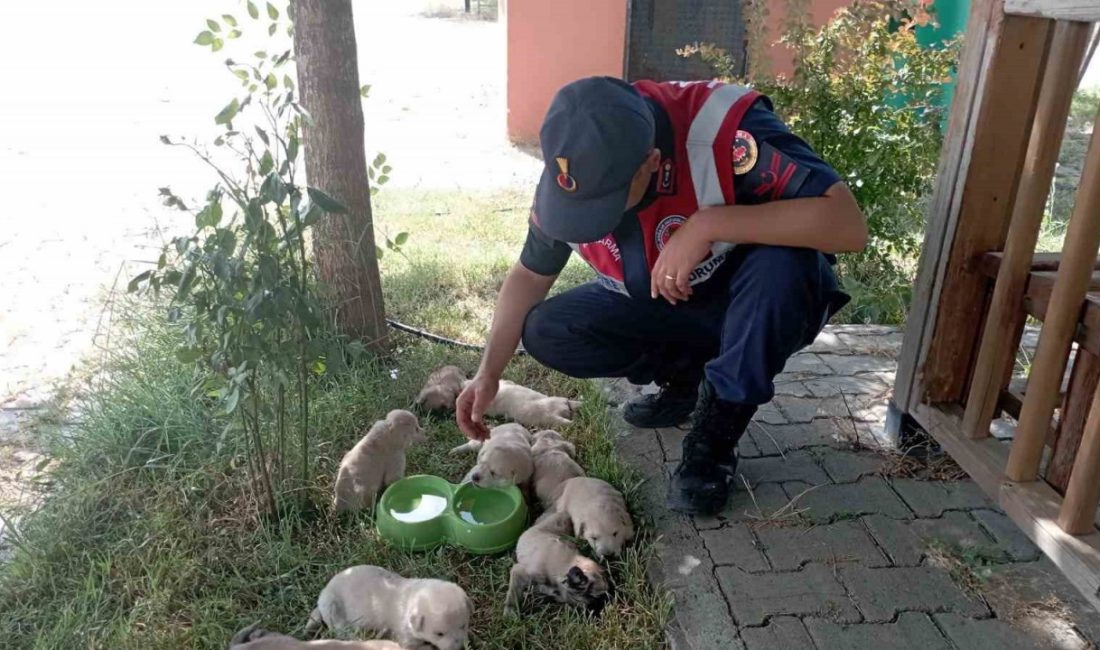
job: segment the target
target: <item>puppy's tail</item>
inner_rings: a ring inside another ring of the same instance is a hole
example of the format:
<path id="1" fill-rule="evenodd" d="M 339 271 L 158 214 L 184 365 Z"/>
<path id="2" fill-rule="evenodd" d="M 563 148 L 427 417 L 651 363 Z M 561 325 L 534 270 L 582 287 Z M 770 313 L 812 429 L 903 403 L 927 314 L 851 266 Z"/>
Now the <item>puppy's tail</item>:
<path id="1" fill-rule="evenodd" d="M 230 649 L 265 636 L 267 632 L 259 628 L 259 622 L 250 625 L 237 632 L 230 641 L 229 646 Z"/>
<path id="2" fill-rule="evenodd" d="M 308 634 L 314 634 L 324 626 L 324 622 L 319 608 L 314 608 L 310 614 L 307 622 L 305 626 L 305 632 Z"/>
<path id="3" fill-rule="evenodd" d="M 452 449 L 449 453 L 451 455 L 458 455 L 473 452 L 477 452 L 483 444 L 483 441 L 479 440 L 471 440 L 466 443 Z"/>

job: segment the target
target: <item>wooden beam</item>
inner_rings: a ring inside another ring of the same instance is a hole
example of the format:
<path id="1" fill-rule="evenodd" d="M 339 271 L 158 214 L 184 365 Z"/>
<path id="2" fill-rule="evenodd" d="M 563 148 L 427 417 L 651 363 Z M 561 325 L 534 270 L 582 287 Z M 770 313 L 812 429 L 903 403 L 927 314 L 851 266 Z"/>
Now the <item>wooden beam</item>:
<path id="1" fill-rule="evenodd" d="M 1043 443 L 1056 403 L 1070 348 L 1077 326 L 1100 243 L 1100 129 L 1094 129 L 1091 138 L 1072 213 L 1067 229 L 1062 257 L 1029 378 L 1028 389 L 1005 475 L 1015 481 L 1033 481 L 1036 477 L 1041 459 Z"/>
<path id="2" fill-rule="evenodd" d="M 926 358 L 920 368 L 922 401 L 939 402 L 961 402 L 964 397 L 983 319 L 983 310 L 987 289 L 985 281 L 976 271 L 974 262 L 982 252 L 1003 248 L 1019 184 L 1054 25 L 1053 21 L 1001 15 L 1002 20 L 987 71 L 979 117 L 973 124 L 971 160 L 965 175 L 953 238 L 946 260 L 938 299 L 935 304 L 936 318 Z M 957 179 L 940 179 L 945 183 L 954 183 Z"/>
<path id="3" fill-rule="evenodd" d="M 1005 376 L 1014 363 L 1016 350 L 1010 339 L 1020 326 L 1024 315 L 1021 305 L 1040 230 L 1070 106 L 1077 84 L 1077 73 L 1089 42 L 1090 24 L 1061 22 L 1056 24 L 1037 107 L 1034 126 L 1031 131 L 1023 172 L 994 289 L 966 404 L 964 431 L 972 438 L 988 436 Z"/>
<path id="4" fill-rule="evenodd" d="M 1100 4 L 1092 0 L 1005 0 L 1004 11 L 1009 14 L 1024 16 L 1029 16 L 1068 21 L 1079 21 L 1085 23 L 1100 22 Z"/>
<path id="5" fill-rule="evenodd" d="M 936 314 L 934 309 L 942 282 L 946 253 L 951 247 L 958 208 L 957 195 L 961 194 L 968 168 L 974 139 L 972 126 L 981 104 L 984 64 L 992 37 L 999 29 L 1000 21 L 994 23 L 993 16 L 1002 12 L 1003 0 L 972 0 L 966 34 L 960 56 L 955 89 L 937 172 L 937 181 L 927 215 L 927 221 L 917 277 L 896 373 L 893 402 L 902 413 L 910 412 L 920 396 L 917 374 L 927 352 Z"/>
<path id="6" fill-rule="evenodd" d="M 1045 480 L 1060 494 L 1065 494 L 1085 427 L 1088 420 L 1094 395 L 1100 385 L 1100 357 L 1079 346 L 1075 359 L 1068 388 L 1063 398 L 1061 411 L 1051 455 L 1046 471 Z"/>
<path id="7" fill-rule="evenodd" d="M 1003 470 L 1008 454 L 1007 445 L 993 438 L 971 439 L 962 434 L 962 408 L 950 405 L 943 407 L 920 404 L 911 412 L 918 423 L 925 428 L 986 493 L 1059 568 L 1094 608 L 1100 609 L 1100 599 L 1097 595 L 1100 584 L 1100 532 L 1093 531 L 1086 535 L 1074 536 L 1063 531 L 1057 522 L 1062 499 L 1045 482 L 1015 483 L 1005 480 Z"/>
<path id="8" fill-rule="evenodd" d="M 1040 252 L 1034 254 L 1030 267 L 1031 272 L 1042 271 L 1057 271 L 1061 258 L 1061 252 Z M 998 251 L 984 253 L 978 262 L 978 270 L 984 275 L 993 279 L 997 277 L 1004 254 Z M 1100 270 L 1100 256 L 1093 265 L 1093 270 Z"/>
<path id="9" fill-rule="evenodd" d="M 1090 532 L 1095 526 L 1097 508 L 1100 503 L 1100 391 L 1094 391 L 1091 401 L 1090 413 L 1087 419 L 1065 493 L 1065 498 L 1060 509 L 1058 523 L 1065 532 L 1078 535 Z"/>

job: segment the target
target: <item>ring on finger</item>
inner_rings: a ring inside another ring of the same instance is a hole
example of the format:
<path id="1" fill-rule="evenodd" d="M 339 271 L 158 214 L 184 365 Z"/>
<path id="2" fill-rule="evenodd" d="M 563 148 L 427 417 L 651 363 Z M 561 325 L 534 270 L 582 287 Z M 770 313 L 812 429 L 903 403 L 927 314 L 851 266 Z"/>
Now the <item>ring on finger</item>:
<path id="1" fill-rule="evenodd" d="M 675 281 L 676 278 L 674 276 L 666 274 L 664 277 L 666 278 L 664 279 L 671 281 Z"/>

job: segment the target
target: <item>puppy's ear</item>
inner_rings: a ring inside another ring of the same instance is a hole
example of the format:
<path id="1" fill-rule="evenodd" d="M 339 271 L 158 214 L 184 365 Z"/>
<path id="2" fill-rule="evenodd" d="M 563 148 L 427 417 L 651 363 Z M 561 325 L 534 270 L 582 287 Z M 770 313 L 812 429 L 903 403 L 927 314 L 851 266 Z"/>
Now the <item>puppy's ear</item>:
<path id="1" fill-rule="evenodd" d="M 569 587 L 576 590 L 582 589 L 587 585 L 589 581 L 588 577 L 580 567 L 576 566 L 572 566 L 569 570 L 566 576 L 566 582 Z"/>
<path id="2" fill-rule="evenodd" d="M 586 528 L 584 522 L 581 522 L 576 528 L 576 536 L 581 538 L 585 538 L 585 532 Z"/>

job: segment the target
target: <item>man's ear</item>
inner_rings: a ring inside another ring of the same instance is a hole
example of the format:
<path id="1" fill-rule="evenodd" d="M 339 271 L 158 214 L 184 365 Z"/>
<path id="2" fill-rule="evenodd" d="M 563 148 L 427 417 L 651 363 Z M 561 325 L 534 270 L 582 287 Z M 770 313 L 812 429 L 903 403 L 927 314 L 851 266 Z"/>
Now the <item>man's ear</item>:
<path id="1" fill-rule="evenodd" d="M 659 168 L 661 160 L 661 150 L 658 148 L 653 148 L 650 152 L 646 159 L 646 165 L 649 171 L 653 173 L 657 172 Z"/>

